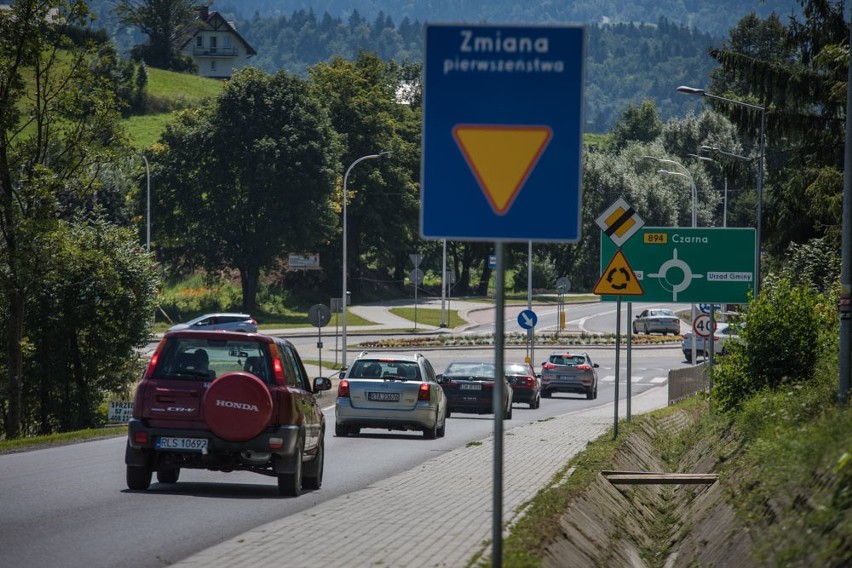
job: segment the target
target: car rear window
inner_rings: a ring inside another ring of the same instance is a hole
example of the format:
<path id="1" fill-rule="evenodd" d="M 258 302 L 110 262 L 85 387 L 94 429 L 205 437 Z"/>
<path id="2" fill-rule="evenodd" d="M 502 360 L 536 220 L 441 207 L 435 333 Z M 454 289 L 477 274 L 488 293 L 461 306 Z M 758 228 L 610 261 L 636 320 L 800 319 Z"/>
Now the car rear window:
<path id="1" fill-rule="evenodd" d="M 561 365 L 579 365 L 585 363 L 585 357 L 581 355 L 552 355 L 550 358 L 550 363 Z"/>
<path id="2" fill-rule="evenodd" d="M 249 371 L 268 384 L 273 380 L 269 363 L 268 348 L 265 342 L 218 338 L 174 337 L 169 339 L 161 354 L 154 373 L 154 377 L 194 380 L 211 380 L 228 372 L 239 371 Z"/>
<path id="3" fill-rule="evenodd" d="M 525 365 L 517 364 L 506 364 L 505 367 L 505 373 L 515 375 L 529 375 L 529 370 Z"/>
<path id="4" fill-rule="evenodd" d="M 348 374 L 348 378 L 379 378 L 392 377 L 413 380 L 422 380 L 417 362 L 405 361 L 381 360 L 366 360 L 362 359 L 354 362 Z"/>
<path id="5" fill-rule="evenodd" d="M 495 367 L 493 364 L 474 362 L 455 362 L 450 364 L 444 374 L 446 376 L 474 376 L 482 378 L 489 378 L 493 379 L 495 376 Z"/>

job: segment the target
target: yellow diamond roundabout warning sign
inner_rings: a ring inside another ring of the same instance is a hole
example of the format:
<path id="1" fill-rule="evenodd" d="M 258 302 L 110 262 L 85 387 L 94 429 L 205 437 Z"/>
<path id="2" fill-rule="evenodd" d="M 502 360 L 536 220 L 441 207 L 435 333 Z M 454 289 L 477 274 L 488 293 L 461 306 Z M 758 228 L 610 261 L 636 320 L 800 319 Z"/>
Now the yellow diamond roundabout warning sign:
<path id="1" fill-rule="evenodd" d="M 642 295 L 643 291 L 642 287 L 638 279 L 628 263 L 626 258 L 621 250 L 617 250 L 609 263 L 602 273 L 593 291 L 595 295 Z"/>

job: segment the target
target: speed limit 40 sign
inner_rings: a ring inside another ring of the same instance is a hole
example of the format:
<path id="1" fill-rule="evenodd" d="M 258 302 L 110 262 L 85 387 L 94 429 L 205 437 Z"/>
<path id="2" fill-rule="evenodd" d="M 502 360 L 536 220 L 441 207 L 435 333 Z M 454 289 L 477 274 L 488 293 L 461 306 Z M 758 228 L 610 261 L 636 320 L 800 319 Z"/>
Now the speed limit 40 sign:
<path id="1" fill-rule="evenodd" d="M 713 331 L 714 332 L 716 328 L 716 322 L 707 314 L 700 314 L 694 319 L 692 327 L 694 333 L 707 339 Z"/>

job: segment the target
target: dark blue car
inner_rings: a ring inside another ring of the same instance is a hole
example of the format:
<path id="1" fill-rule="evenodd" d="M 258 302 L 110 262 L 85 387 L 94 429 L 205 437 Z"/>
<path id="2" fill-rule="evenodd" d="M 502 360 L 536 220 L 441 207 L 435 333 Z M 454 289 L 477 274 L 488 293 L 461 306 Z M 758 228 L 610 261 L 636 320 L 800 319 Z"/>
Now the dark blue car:
<path id="1" fill-rule="evenodd" d="M 461 361 L 450 363 L 445 372 L 437 377 L 446 395 L 448 407 L 448 415 L 452 412 L 484 414 L 490 414 L 494 412 L 493 405 L 493 397 L 496 376 L 494 363 L 474 361 Z M 505 375 L 501 377 L 503 384 L 504 419 L 512 419 L 513 391 Z"/>

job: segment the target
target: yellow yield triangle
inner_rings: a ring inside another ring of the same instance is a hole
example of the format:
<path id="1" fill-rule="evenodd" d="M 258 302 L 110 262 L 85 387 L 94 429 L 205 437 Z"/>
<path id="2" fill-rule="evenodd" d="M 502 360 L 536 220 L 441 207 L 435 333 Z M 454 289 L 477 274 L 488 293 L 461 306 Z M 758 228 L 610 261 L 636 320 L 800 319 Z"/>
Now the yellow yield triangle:
<path id="1" fill-rule="evenodd" d="M 546 126 L 480 125 L 456 125 L 453 129 L 453 135 L 476 179 L 495 212 L 499 215 L 505 215 L 552 137 L 552 129 Z"/>
<path id="2" fill-rule="evenodd" d="M 606 266 L 592 292 L 597 295 L 643 295 L 643 289 L 631 267 L 629 265 L 626 258 L 621 250 L 617 250 L 607 267 Z"/>

